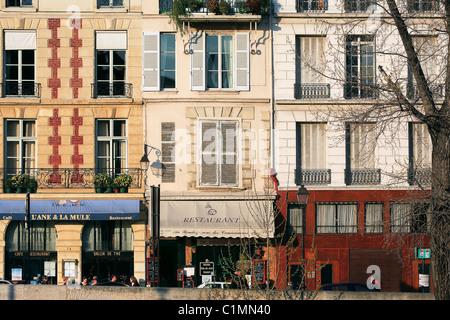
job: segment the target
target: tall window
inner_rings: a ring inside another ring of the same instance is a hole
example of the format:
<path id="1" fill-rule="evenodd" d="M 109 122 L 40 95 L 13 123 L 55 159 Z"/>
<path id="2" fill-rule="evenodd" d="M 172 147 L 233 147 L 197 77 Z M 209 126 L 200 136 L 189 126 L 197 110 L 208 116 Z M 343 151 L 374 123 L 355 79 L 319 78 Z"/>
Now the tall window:
<path id="1" fill-rule="evenodd" d="M 120 119 L 99 119 L 97 122 L 97 131 L 96 135 L 97 141 L 97 149 L 96 153 L 97 159 L 97 171 L 115 174 L 119 174 L 123 172 L 123 169 L 127 168 L 127 125 L 126 120 Z"/>
<path id="2" fill-rule="evenodd" d="M 163 33 L 161 36 L 161 51 L 160 55 L 161 71 L 160 78 L 161 76 L 161 89 L 171 88 L 175 88 L 175 34 L 171 33 L 171 34 L 167 33 L 167 34 Z"/>
<path id="3" fill-rule="evenodd" d="M 303 233 L 303 209 L 300 205 L 296 204 L 289 204 L 288 213 L 287 233 L 291 234 L 295 233 L 299 234 Z"/>
<path id="4" fill-rule="evenodd" d="M 357 233 L 357 204 L 316 204 L 316 229 L 317 233 Z"/>
<path id="5" fill-rule="evenodd" d="M 29 173 L 32 169 L 36 168 L 36 120 L 20 119 L 7 119 L 5 122 L 5 134 L 6 140 L 5 142 L 6 146 L 5 151 L 6 158 L 5 160 L 7 175 L 15 175 L 21 173 Z"/>
<path id="6" fill-rule="evenodd" d="M 375 92 L 373 87 L 375 83 L 375 73 L 374 50 L 374 36 L 368 36 L 350 35 L 346 37 L 346 82 L 344 90 L 344 96 L 346 99 L 359 98 L 375 98 Z"/>
<path id="7" fill-rule="evenodd" d="M 296 184 L 300 185 L 309 184 L 326 184 L 331 182 L 330 171 L 326 169 L 326 123 L 303 123 L 297 122 L 296 127 Z"/>
<path id="8" fill-rule="evenodd" d="M 32 6 L 32 4 L 33 0 L 6 0 L 6 7 L 17 7 L 28 6 Z"/>
<path id="9" fill-rule="evenodd" d="M 348 12 L 367 12 L 370 7 L 371 6 L 375 6 L 377 2 L 376 0 L 345 0 L 345 11 Z"/>
<path id="10" fill-rule="evenodd" d="M 233 84 L 233 62 L 232 58 L 233 46 L 232 36 L 220 35 L 207 35 L 207 57 L 206 55 L 207 62 L 207 88 L 232 88 Z"/>
<path id="11" fill-rule="evenodd" d="M 438 11 L 440 7 L 440 2 L 442 1 L 436 0 L 408 0 L 408 10 L 411 12 L 431 12 Z"/>
<path id="12" fill-rule="evenodd" d="M 128 96 L 130 93 L 125 83 L 126 79 L 126 59 L 127 37 L 126 32 L 119 31 L 121 32 L 97 32 L 96 37 L 96 74 L 95 95 L 96 97 L 109 96 Z"/>
<path id="13" fill-rule="evenodd" d="M 383 204 L 381 203 L 366 203 L 365 206 L 365 232 L 368 233 L 382 233 L 383 231 Z"/>
<path id="14" fill-rule="evenodd" d="M 129 251 L 133 250 L 133 231 L 130 222 L 126 221 L 91 221 L 86 224 L 83 230 L 82 238 L 84 251 Z"/>
<path id="15" fill-rule="evenodd" d="M 30 251 L 56 251 L 56 231 L 54 222 L 46 221 L 32 221 L 30 229 Z M 6 247 L 8 251 L 24 251 L 28 250 L 28 232 L 24 227 L 23 223 L 19 221 L 12 221 L 8 227 L 6 234 Z"/>
<path id="16" fill-rule="evenodd" d="M 238 122 L 225 120 L 221 121 L 216 121 L 204 120 L 200 121 L 201 131 L 201 150 L 200 185 L 221 186 L 238 186 Z"/>
<path id="17" fill-rule="evenodd" d="M 296 72 L 295 95 L 295 99 L 318 99 L 329 98 L 330 94 L 330 88 L 329 84 L 326 84 L 325 74 L 325 37 L 297 36 L 296 39 Z"/>
<path id="18" fill-rule="evenodd" d="M 432 145 L 430 135 L 426 125 L 422 123 L 409 123 L 409 162 L 410 168 L 417 169 L 431 168 L 432 162 L 431 155 L 432 157 Z"/>
<path id="19" fill-rule="evenodd" d="M 5 36 L 4 69 L 4 96 L 35 96 L 37 92 L 35 88 L 35 63 L 36 59 L 35 55 L 36 47 L 36 32 L 32 31 L 26 31 L 6 30 L 4 36 Z"/>
<path id="20" fill-rule="evenodd" d="M 429 205 L 425 203 L 390 203 L 390 225 L 392 233 L 424 233 L 428 232 L 428 215 Z"/>

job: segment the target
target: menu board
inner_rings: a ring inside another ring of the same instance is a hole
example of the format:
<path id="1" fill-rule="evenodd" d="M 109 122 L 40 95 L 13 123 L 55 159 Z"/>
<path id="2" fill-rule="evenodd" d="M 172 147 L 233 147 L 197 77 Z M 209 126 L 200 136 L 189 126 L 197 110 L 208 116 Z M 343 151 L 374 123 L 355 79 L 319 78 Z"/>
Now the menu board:
<path id="1" fill-rule="evenodd" d="M 157 258 L 155 258 L 155 260 L 152 258 L 148 258 L 147 261 L 147 276 L 148 274 L 147 280 L 148 278 L 148 283 L 153 282 L 157 282 L 158 280 L 158 268 L 159 266 Z M 153 278 L 153 274 L 154 272 L 155 279 Z"/>
<path id="2" fill-rule="evenodd" d="M 265 273 L 266 260 L 253 259 L 253 273 L 254 283 L 257 284 L 264 284 L 265 282 Z"/>

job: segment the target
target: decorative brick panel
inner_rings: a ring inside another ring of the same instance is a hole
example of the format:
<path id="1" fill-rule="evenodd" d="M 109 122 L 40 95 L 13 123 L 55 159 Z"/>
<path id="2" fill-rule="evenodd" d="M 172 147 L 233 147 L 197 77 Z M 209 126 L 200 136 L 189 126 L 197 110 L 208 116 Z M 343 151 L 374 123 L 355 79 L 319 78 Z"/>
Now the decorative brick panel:
<path id="1" fill-rule="evenodd" d="M 72 156 L 72 163 L 75 169 L 75 173 L 79 173 L 79 166 L 83 164 L 84 160 L 83 155 L 79 155 L 79 146 L 83 144 L 83 136 L 79 136 L 79 127 L 83 125 L 83 118 L 79 114 L 79 109 L 75 107 L 73 116 L 71 119 L 71 123 L 74 128 L 74 134 L 71 138 L 71 144 L 74 145 L 74 153 Z M 74 183 L 81 183 L 83 179 L 82 175 L 75 174 L 76 181 L 71 181 Z"/>
<path id="2" fill-rule="evenodd" d="M 59 147 L 61 144 L 61 136 L 59 136 L 59 128 L 61 125 L 61 117 L 59 117 L 59 109 L 53 109 L 53 116 L 49 118 L 49 126 L 53 127 L 53 135 L 49 137 L 48 141 L 49 145 L 53 145 L 53 153 L 49 157 L 49 163 L 55 171 L 53 175 L 52 181 L 56 183 L 59 179 L 58 177 L 60 176 L 57 171 L 61 162 L 61 157 L 59 154 Z"/>
<path id="3" fill-rule="evenodd" d="M 48 40 L 48 47 L 51 48 L 52 56 L 48 61 L 48 65 L 51 69 L 51 73 L 52 77 L 48 81 L 48 87 L 52 89 L 52 99 L 58 99 L 58 90 L 61 86 L 61 82 L 58 78 L 58 70 L 61 66 L 60 58 L 59 60 L 58 55 L 58 49 L 60 46 L 60 39 L 57 38 L 57 30 L 60 26 L 60 19 L 48 19 L 48 27 L 52 32 L 52 38 Z"/>
<path id="4" fill-rule="evenodd" d="M 83 65 L 83 59 L 79 55 L 79 48 L 82 47 L 82 39 L 79 39 L 79 34 L 78 30 L 82 28 L 82 19 L 77 19 L 76 27 L 73 28 L 73 37 L 70 41 L 70 45 L 73 49 L 73 58 L 70 59 L 70 64 L 73 69 L 73 77 L 70 81 L 70 86 L 73 90 L 73 98 L 78 98 L 79 88 L 83 88 L 83 79 L 79 77 L 79 70 Z"/>

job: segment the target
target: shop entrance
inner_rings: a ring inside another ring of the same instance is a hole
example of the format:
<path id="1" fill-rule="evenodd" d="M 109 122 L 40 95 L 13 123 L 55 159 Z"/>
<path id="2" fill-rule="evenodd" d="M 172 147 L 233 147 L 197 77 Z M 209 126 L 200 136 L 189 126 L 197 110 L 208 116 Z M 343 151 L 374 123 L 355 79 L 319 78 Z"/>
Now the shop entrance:
<path id="1" fill-rule="evenodd" d="M 82 276 L 87 277 L 90 282 L 94 276 L 97 276 L 99 282 L 108 281 L 111 279 L 112 275 L 116 275 L 119 282 L 125 283 L 129 283 L 130 276 L 134 275 L 133 252 L 112 252 L 113 256 L 107 256 L 110 252 L 84 253 L 82 267 Z"/>

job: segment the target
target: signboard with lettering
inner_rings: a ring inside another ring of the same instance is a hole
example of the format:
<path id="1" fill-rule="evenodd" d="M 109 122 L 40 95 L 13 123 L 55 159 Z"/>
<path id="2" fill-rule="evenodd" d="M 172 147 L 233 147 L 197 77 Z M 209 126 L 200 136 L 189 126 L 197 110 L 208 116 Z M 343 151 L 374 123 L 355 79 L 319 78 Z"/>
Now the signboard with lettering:
<path id="1" fill-rule="evenodd" d="M 416 258 L 417 259 L 430 259 L 431 255 L 431 251 L 430 248 L 415 248 Z"/>
<path id="2" fill-rule="evenodd" d="M 158 271 L 159 266 L 158 259 L 156 258 L 147 258 L 147 282 L 149 283 L 158 282 L 158 275 L 159 269 Z"/>
<path id="3" fill-rule="evenodd" d="M 205 276 L 214 275 L 214 262 L 210 261 L 205 261 L 207 262 L 200 262 L 200 274 L 201 276 Z"/>
<path id="4" fill-rule="evenodd" d="M 253 259 L 253 275 L 254 283 L 257 284 L 263 284 L 265 283 L 266 265 L 266 260 L 257 259 Z"/>

